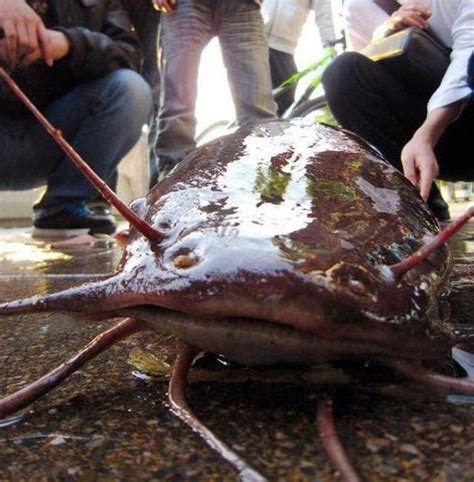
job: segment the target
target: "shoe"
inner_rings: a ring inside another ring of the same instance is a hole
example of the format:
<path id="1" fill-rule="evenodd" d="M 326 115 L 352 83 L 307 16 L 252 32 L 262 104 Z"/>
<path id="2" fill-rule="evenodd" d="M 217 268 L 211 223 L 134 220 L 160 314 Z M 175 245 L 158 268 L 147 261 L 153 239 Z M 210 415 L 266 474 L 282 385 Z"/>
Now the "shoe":
<path id="1" fill-rule="evenodd" d="M 441 209 L 435 209 L 431 208 L 433 213 L 435 217 L 439 223 L 445 223 L 450 221 L 451 219 L 449 208 Z"/>
<path id="2" fill-rule="evenodd" d="M 63 238 L 85 234 L 111 234 L 115 232 L 116 226 L 113 216 L 97 215 L 83 203 L 78 203 L 69 205 L 62 210 L 52 215 L 39 218 L 34 220 L 34 228 L 32 234 L 33 237 L 59 237 Z"/>
<path id="3" fill-rule="evenodd" d="M 433 184 L 427 203 L 436 218 L 439 222 L 445 222 L 450 220 L 451 218 L 448 204 L 444 200 L 437 186 Z"/>
<path id="4" fill-rule="evenodd" d="M 100 218 L 110 218 L 111 216 L 111 207 L 109 203 L 105 201 L 95 201 L 87 203 L 87 208 L 91 210 L 95 217 Z"/>

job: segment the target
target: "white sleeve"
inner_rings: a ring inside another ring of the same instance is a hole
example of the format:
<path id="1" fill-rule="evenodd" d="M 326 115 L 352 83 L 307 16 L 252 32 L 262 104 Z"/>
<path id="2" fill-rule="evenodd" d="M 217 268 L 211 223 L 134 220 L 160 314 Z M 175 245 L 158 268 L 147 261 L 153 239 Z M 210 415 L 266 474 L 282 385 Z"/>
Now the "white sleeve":
<path id="1" fill-rule="evenodd" d="M 468 97 L 472 95 L 472 89 L 468 86 L 467 73 L 469 59 L 474 50 L 474 0 L 461 0 L 451 32 L 451 36 L 453 41 L 450 64 L 439 86 L 430 99 L 428 105 L 428 112 Z"/>
<path id="2" fill-rule="evenodd" d="M 314 10 L 315 14 L 315 20 L 319 33 L 322 43 L 324 44 L 328 42 L 333 41 L 336 39 L 333 17 L 332 4 L 331 0 L 312 0 L 311 5 L 312 10 Z"/>
<path id="3" fill-rule="evenodd" d="M 386 20 L 389 16 L 383 10 L 370 0 L 345 0 L 343 6 L 342 14 L 346 36 L 350 49 L 357 51 L 361 51 L 371 40 L 374 30 Z"/>

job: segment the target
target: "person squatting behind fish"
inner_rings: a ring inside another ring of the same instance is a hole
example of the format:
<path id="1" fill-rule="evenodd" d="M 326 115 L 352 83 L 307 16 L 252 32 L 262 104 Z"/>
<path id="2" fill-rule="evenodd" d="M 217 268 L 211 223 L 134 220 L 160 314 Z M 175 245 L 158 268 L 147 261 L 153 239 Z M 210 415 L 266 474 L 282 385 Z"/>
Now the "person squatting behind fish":
<path id="1" fill-rule="evenodd" d="M 143 125 L 148 119 L 151 106 L 151 92 L 144 79 L 136 73 L 141 61 L 140 47 L 126 12 L 119 1 L 85 0 L 74 2 L 62 2 L 58 0 L 29 1 L 17 0 L 0 0 L 0 25 L 6 37 L 0 41 L 0 62 L 52 123 L 87 161 L 94 171 L 110 184 L 114 183 L 118 164 L 138 140 Z M 63 236 L 85 233 L 112 233 L 116 228 L 113 216 L 95 214 L 86 204 L 96 197 L 96 191 L 64 154 L 38 122 L 14 96 L 3 80 L 0 84 L 0 190 L 22 190 L 46 185 L 46 192 L 34 206 L 34 233 L 38 236 Z"/>
<path id="2" fill-rule="evenodd" d="M 326 53 L 335 56 L 334 42 L 336 38 L 331 0 L 264 0 L 262 4 L 262 16 L 264 20 L 265 30 L 268 39 L 270 68 L 273 89 L 277 87 L 298 71 L 295 61 L 294 53 L 304 25 L 310 12 L 314 10 L 315 20 L 321 41 Z M 296 84 L 289 88 L 276 99 L 278 107 L 277 115 L 281 116 L 295 100 Z"/>
<path id="3" fill-rule="evenodd" d="M 257 120 L 275 118 L 276 106 L 272 96 L 267 44 L 258 0 L 153 0 L 156 8 L 162 11 L 160 39 L 161 79 L 161 87 L 157 147 L 159 179 L 163 178 L 170 170 L 195 148 L 195 133 L 196 127 L 195 106 L 197 94 L 197 78 L 201 53 L 210 40 L 216 35 L 219 39 L 232 93 L 238 124 L 242 125 Z"/>
<path id="4" fill-rule="evenodd" d="M 433 181 L 437 178 L 453 181 L 472 181 L 474 177 L 474 167 L 472 163 L 474 112 L 472 91 L 467 82 L 468 63 L 474 49 L 474 2 L 470 0 L 427 0 L 417 3 L 400 0 L 401 7 L 387 21 L 385 27 L 392 32 L 414 24 L 423 29 L 430 28 L 444 44 L 452 49 L 450 64 L 440 84 L 427 92 L 420 91 L 408 75 L 396 77 L 383 66 L 358 53 L 348 52 L 338 57 L 324 73 L 323 82 L 330 107 L 339 123 L 344 127 L 357 133 L 376 146 L 393 165 L 403 169 L 404 174 L 414 183 L 439 220 L 449 219 L 449 211 Z"/>

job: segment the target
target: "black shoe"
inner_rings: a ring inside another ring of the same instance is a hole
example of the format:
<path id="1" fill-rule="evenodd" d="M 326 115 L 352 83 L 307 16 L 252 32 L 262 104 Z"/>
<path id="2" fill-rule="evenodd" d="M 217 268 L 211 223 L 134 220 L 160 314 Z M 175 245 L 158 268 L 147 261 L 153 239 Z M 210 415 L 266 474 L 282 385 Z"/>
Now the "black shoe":
<path id="1" fill-rule="evenodd" d="M 76 236 L 84 234 L 111 234 L 115 232 L 116 226 L 114 219 L 111 215 L 106 216 L 102 215 L 98 216 L 83 203 L 77 203 L 68 206 L 62 210 L 52 215 L 39 218 L 34 221 L 33 237 L 67 237 Z"/>
<path id="2" fill-rule="evenodd" d="M 449 208 L 443 209 L 433 209 L 432 207 L 432 211 L 439 223 L 442 223 L 449 222 L 451 219 Z"/>
<path id="3" fill-rule="evenodd" d="M 437 186 L 433 184 L 427 203 L 436 218 L 439 222 L 445 222 L 450 220 L 451 218 L 448 205 L 443 198 Z"/>
<path id="4" fill-rule="evenodd" d="M 105 201 L 95 201 L 87 203 L 87 208 L 90 209 L 95 217 L 100 218 L 110 218 L 111 216 L 111 207 L 109 203 Z"/>

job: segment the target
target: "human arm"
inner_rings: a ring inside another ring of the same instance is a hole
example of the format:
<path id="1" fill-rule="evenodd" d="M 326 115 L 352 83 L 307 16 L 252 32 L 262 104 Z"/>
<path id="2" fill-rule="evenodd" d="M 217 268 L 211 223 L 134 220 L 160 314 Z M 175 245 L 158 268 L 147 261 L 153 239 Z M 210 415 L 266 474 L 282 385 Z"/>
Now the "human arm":
<path id="1" fill-rule="evenodd" d="M 65 66 L 73 77 L 80 82 L 92 80 L 105 75 L 119 68 L 139 69 L 141 61 L 141 51 L 139 42 L 132 28 L 130 20 L 120 1 L 112 0 L 90 8 L 89 13 L 92 25 L 100 20 L 102 24 L 99 31 L 81 27 L 54 27 L 66 36 L 70 45 L 69 55 L 64 60 Z"/>
<path id="2" fill-rule="evenodd" d="M 314 11 L 316 25 L 318 29 L 321 42 L 324 47 L 330 46 L 336 38 L 333 16 L 332 4 L 331 0 L 312 0 L 312 8 Z"/>
<path id="3" fill-rule="evenodd" d="M 68 40 L 66 36 L 62 33 L 55 30 L 46 29 L 46 34 L 50 45 L 52 60 L 54 62 L 63 58 L 68 54 L 70 49 L 70 45 Z M 19 64 L 17 65 L 26 66 L 32 64 L 42 58 L 42 54 L 39 48 L 37 48 L 29 53 L 28 55 L 23 56 Z"/>
<path id="4" fill-rule="evenodd" d="M 426 193 L 427 186 L 430 186 L 433 179 L 433 165 L 437 169 L 437 163 L 434 153 L 434 147 L 441 136 L 460 113 L 465 100 L 472 96 L 472 90 L 468 83 L 467 75 L 469 59 L 474 49 L 474 36 L 471 28 L 474 23 L 474 3 L 470 0 L 460 0 L 456 12 L 456 17 L 452 22 L 449 33 L 452 40 L 452 49 L 449 66 L 440 84 L 430 99 L 427 108 L 428 115 L 423 123 L 402 151 L 402 160 L 405 173 L 420 189 L 423 197 Z M 414 178 L 414 171 L 419 173 Z"/>
<path id="5" fill-rule="evenodd" d="M 401 158 L 404 174 L 417 188 L 425 201 L 428 199 L 432 183 L 439 173 L 439 167 L 434 150 L 437 143 L 450 124 L 455 120 L 461 111 L 463 102 L 459 101 L 454 103 L 434 110 L 429 112 L 425 120 L 402 150 Z"/>
<path id="6" fill-rule="evenodd" d="M 21 61 L 24 56 L 38 50 L 45 61 L 48 65 L 52 65 L 53 61 L 53 57 L 51 40 L 41 19 L 27 3 L 23 0 L 0 0 L 0 27 L 3 32 L 4 38 L 0 40 L 0 61 L 6 65 L 13 66 Z"/>

